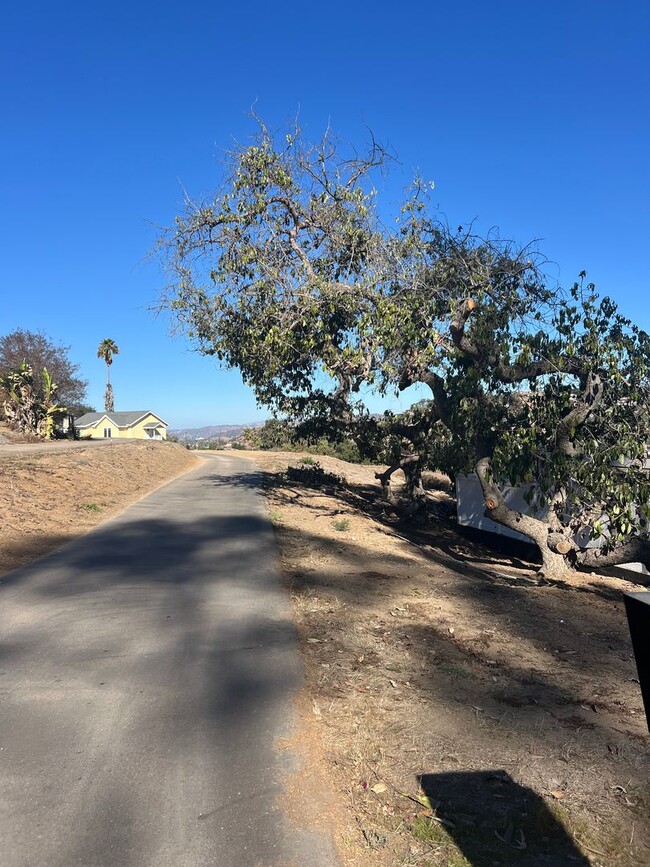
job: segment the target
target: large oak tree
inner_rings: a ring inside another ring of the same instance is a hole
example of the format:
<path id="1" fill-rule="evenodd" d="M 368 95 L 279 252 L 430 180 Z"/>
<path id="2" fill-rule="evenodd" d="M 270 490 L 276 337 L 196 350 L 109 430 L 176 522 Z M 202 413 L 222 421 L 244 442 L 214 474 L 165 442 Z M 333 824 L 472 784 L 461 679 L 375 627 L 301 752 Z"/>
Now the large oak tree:
<path id="1" fill-rule="evenodd" d="M 566 294 L 546 280 L 540 255 L 493 236 L 482 239 L 463 227 L 453 230 L 429 212 L 425 186 L 417 180 L 390 225 L 380 219 L 373 176 L 387 161 L 386 152 L 373 141 L 366 154 L 344 156 L 328 134 L 315 147 L 304 144 L 297 128 L 280 142 L 262 125 L 256 143 L 232 153 L 220 188 L 212 200 L 190 201 L 160 242 L 171 276 L 163 301 L 201 351 L 239 369 L 262 403 L 304 424 L 346 431 L 366 454 L 395 459 L 380 481 L 388 486 L 393 470 L 403 467 L 413 502 L 422 501 L 420 473 L 427 466 L 453 473 L 475 471 L 483 489 L 487 516 L 524 534 L 540 548 L 545 574 L 557 575 L 578 564 L 596 565 L 638 559 L 648 562 L 647 505 L 650 501 L 647 454 L 650 437 L 648 386 L 650 339 L 619 313 L 611 299 L 599 299 L 584 277 Z M 359 397 L 363 389 L 398 393 L 417 383 L 427 386 L 432 397 L 401 417 L 371 418 Z M 504 501 L 505 485 L 527 484 L 532 514 L 513 511 Z M 580 541 L 586 538 L 603 543 L 586 551 Z"/>

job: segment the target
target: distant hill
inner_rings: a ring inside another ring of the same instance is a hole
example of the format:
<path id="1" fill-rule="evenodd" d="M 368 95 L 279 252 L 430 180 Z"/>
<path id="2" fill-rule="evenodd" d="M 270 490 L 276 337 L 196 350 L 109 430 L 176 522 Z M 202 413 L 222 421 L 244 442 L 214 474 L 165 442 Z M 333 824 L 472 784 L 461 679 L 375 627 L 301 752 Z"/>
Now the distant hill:
<path id="1" fill-rule="evenodd" d="M 243 433 L 246 428 L 253 428 L 262 427 L 265 422 L 254 422 L 249 424 L 211 425 L 198 428 L 169 429 L 169 434 L 176 437 L 182 442 L 188 441 L 205 440 L 212 441 L 220 439 L 225 440 L 233 440 L 239 438 Z"/>

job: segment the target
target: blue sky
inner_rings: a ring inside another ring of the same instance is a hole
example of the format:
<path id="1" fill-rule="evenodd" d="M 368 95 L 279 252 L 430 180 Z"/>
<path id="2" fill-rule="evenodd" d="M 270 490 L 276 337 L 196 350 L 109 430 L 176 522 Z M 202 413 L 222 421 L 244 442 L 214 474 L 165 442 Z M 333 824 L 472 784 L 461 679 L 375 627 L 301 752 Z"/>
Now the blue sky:
<path id="1" fill-rule="evenodd" d="M 433 201 L 454 225 L 475 218 L 479 227 L 499 226 L 503 234 L 523 243 L 536 237 L 561 283 L 570 284 L 581 268 L 641 326 L 650 329 L 650 167 L 650 5 L 646 2 L 499 2 L 331 2 L 326 4 L 178 2 L 37 3 L 4 10 L 0 32 L 0 80 L 3 134 L 0 140 L 2 283 L 0 334 L 20 327 L 43 331 L 71 347 L 70 355 L 89 380 L 89 401 L 101 409 L 105 368 L 95 355 L 100 339 L 111 336 L 122 349 L 112 368 L 117 409 L 152 408 L 175 426 L 245 422 L 268 417 L 236 375 L 191 352 L 184 339 L 170 337 L 168 321 L 149 312 L 163 281 L 158 267 L 144 261 L 158 234 L 154 226 L 171 224 L 182 203 L 183 187 L 198 198 L 218 185 L 220 154 L 236 139 L 244 142 L 254 129 L 246 114 L 252 104 L 271 126 L 280 126 L 298 110 L 306 137 L 318 137 L 328 122 L 343 139 L 362 145 L 368 127 L 398 153 L 399 161 L 386 178 L 381 198 L 395 203 L 415 170 L 436 183 Z"/>

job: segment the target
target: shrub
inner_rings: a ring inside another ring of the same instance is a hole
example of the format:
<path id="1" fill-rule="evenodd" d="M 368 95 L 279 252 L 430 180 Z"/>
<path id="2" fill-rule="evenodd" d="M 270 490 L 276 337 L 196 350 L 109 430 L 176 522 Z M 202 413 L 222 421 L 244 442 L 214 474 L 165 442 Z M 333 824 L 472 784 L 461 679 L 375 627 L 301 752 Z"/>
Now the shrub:
<path id="1" fill-rule="evenodd" d="M 314 462 L 311 466 L 289 467 L 286 474 L 288 480 L 300 483 L 309 487 L 322 488 L 332 488 L 339 489 L 344 487 L 344 480 L 336 474 L 324 471 L 318 462 Z"/>

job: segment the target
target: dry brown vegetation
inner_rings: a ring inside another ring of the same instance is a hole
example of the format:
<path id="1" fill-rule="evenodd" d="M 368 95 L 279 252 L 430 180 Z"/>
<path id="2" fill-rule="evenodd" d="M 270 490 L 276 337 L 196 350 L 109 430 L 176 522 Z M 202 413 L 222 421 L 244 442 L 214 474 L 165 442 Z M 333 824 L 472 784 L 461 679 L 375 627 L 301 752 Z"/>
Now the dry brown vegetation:
<path id="1" fill-rule="evenodd" d="M 176 444 L 117 440 L 109 444 L 69 444 L 53 443 L 49 446 L 26 447 L 22 450 L 0 449 L 0 575 L 22 565 L 80 535 L 107 518 L 118 513 L 131 503 L 190 468 L 198 459 L 184 448 Z"/>
<path id="2" fill-rule="evenodd" d="M 276 528 L 285 579 L 292 596 L 305 662 L 313 753 L 323 754 L 348 807 L 349 822 L 338 830 L 344 863 L 388 865 L 629 865 L 650 863 L 648 735 L 622 601 L 623 590 L 640 588 L 621 580 L 583 573 L 570 582 L 538 583 L 534 563 L 499 554 L 457 533 L 445 478 L 428 479 L 437 513 L 429 527 L 412 534 L 383 510 L 372 468 L 350 465 L 332 458 L 317 458 L 325 472 L 346 480 L 341 485 L 295 454 L 261 453 L 250 455 L 264 469 L 271 517 Z"/>

